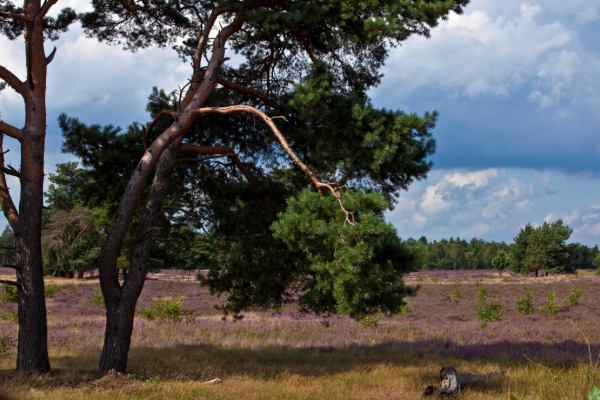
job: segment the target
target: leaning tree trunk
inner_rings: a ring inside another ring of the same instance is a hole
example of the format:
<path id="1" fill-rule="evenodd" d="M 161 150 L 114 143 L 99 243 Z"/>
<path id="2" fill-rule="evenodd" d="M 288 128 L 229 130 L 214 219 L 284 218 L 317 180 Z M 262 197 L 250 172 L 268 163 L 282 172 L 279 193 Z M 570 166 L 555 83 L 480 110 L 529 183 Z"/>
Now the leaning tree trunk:
<path id="1" fill-rule="evenodd" d="M 183 138 L 182 136 L 169 146 L 162 154 L 158 162 L 155 177 L 137 233 L 138 239 L 133 248 L 130 273 L 126 275 L 126 279 L 123 285 L 120 298 L 110 304 L 110 309 L 107 302 L 107 321 L 104 344 L 99 367 L 102 371 L 116 370 L 122 372 L 126 371 L 127 362 L 133 326 L 135 309 L 146 278 L 148 260 L 150 253 L 152 238 L 156 230 L 152 229 L 160 214 L 162 205 L 167 193 L 170 180 L 169 166 L 175 163 Z"/>
<path id="2" fill-rule="evenodd" d="M 135 307 L 146 277 L 147 262 L 152 234 L 152 226 L 162 205 L 170 179 L 170 174 L 163 173 L 176 157 L 187 130 L 198 117 L 198 109 L 204 106 L 208 97 L 213 91 L 217 75 L 224 58 L 226 40 L 241 28 L 244 20 L 243 16 L 236 16 L 232 23 L 221 30 L 213 43 L 212 57 L 205 70 L 202 78 L 190 86 L 190 96 L 181 104 L 174 123 L 161 134 L 147 149 L 131 177 L 120 204 L 111 230 L 103 246 L 100 258 L 100 282 L 105 301 L 107 316 L 104 345 L 99 366 L 100 370 L 107 371 L 114 369 L 119 372 L 125 372 L 132 330 Z M 141 218 L 140 229 L 132 254 L 131 268 L 121 287 L 118 278 L 117 259 L 134 214 L 136 206 L 147 179 L 157 162 L 160 162 L 148 201 Z M 214 9 L 210 19 L 211 23 L 206 25 L 202 36 L 205 44 L 209 33 L 218 15 L 227 9 L 219 9 L 218 13 Z M 198 52 L 201 56 L 204 43 Z"/>

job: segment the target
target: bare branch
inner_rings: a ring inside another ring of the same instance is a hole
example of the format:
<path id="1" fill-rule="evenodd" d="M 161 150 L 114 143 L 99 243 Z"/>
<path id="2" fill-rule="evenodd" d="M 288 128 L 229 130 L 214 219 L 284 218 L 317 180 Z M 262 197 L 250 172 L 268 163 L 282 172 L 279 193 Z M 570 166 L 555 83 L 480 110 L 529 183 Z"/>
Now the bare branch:
<path id="1" fill-rule="evenodd" d="M 217 78 L 217 82 L 223 86 L 232 90 L 245 94 L 250 94 L 255 96 L 262 100 L 264 104 L 270 107 L 274 108 L 275 104 L 263 93 L 255 89 L 245 87 L 237 83 L 227 80 L 219 75 Z"/>
<path id="2" fill-rule="evenodd" d="M 15 139 L 21 142 L 23 139 L 22 131 L 19 129 L 13 126 L 2 121 L 0 121 L 0 135 L 6 135 Z"/>
<path id="3" fill-rule="evenodd" d="M 0 246 L 0 249 L 2 249 L 15 250 L 16 248 L 16 247 Z"/>
<path id="4" fill-rule="evenodd" d="M 57 49 L 55 46 L 53 50 L 47 58 L 46 56 L 46 65 L 49 65 L 53 59 L 55 55 Z"/>
<path id="5" fill-rule="evenodd" d="M 149 125 L 144 135 L 144 146 L 146 149 L 146 141 L 156 123 L 165 115 L 169 115 L 176 119 L 177 119 L 177 113 L 173 111 L 169 110 L 162 110 L 153 120 Z"/>
<path id="6" fill-rule="evenodd" d="M 323 183 L 319 181 L 315 175 L 300 159 L 293 151 L 290 147 L 285 138 L 278 129 L 273 120 L 262 111 L 250 106 L 244 105 L 236 105 L 238 106 L 220 107 L 211 107 L 196 109 L 197 115 L 216 114 L 229 114 L 241 112 L 248 112 L 260 116 L 267 124 L 271 129 L 284 149 L 292 159 L 296 165 L 302 169 L 311 179 L 322 197 L 323 195 L 321 188 L 326 188 L 330 190 L 332 194 L 337 200 L 342 210 L 346 216 L 345 222 L 351 225 L 355 224 L 354 216 L 353 212 L 347 211 L 344 207 L 341 198 L 341 191 L 342 187 L 334 183 Z"/>
<path id="7" fill-rule="evenodd" d="M 10 71 L 3 66 L 0 65 L 0 79 L 1 79 L 8 83 L 9 86 L 24 97 L 28 96 L 29 92 L 26 85 L 15 75 Z"/>
<path id="8" fill-rule="evenodd" d="M 0 200 L 3 212 L 9 223 L 12 228 L 14 229 L 18 221 L 19 216 L 11 196 L 7 185 L 6 178 L 4 171 L 0 169 Z M 0 134 L 0 165 L 4 166 L 4 154 L 5 154 L 2 150 L 4 135 Z"/>
<path id="9" fill-rule="evenodd" d="M 21 175 L 19 171 L 15 170 L 12 166 L 5 167 L 4 165 L 0 165 L 0 170 L 9 175 L 11 175 L 21 179 Z"/>
<path id="10" fill-rule="evenodd" d="M 228 157 L 230 157 L 231 161 L 235 164 L 245 177 L 254 187 L 255 183 L 253 178 L 250 172 L 245 165 L 241 162 L 239 158 L 232 148 L 224 146 L 199 146 L 188 144 L 183 144 L 180 151 L 185 152 L 189 152 L 197 154 L 217 155 L 218 154 L 227 155 L 232 154 Z"/>
<path id="11" fill-rule="evenodd" d="M 21 283 L 15 282 L 14 281 L 0 280 L 0 283 L 15 286 L 22 289 L 22 287 Z"/>
<path id="12" fill-rule="evenodd" d="M 21 271 L 21 268 L 19 266 L 11 264 L 2 264 L 1 267 L 7 268 L 11 268 L 17 270 L 17 271 Z"/>

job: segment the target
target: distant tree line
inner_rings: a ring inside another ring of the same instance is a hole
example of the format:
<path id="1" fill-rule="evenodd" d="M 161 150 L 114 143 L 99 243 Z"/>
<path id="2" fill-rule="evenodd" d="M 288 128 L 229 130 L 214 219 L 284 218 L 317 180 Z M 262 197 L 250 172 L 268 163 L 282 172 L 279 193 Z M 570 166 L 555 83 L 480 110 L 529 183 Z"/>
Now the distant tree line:
<path id="1" fill-rule="evenodd" d="M 474 238 L 467 242 L 459 237 L 430 242 L 423 236 L 417 240 L 410 238 L 406 241 L 417 257 L 417 267 L 422 270 L 454 270 L 477 269 L 495 269 L 499 271 L 510 270 L 516 273 L 525 274 L 534 273 L 538 275 L 540 270 L 551 273 L 573 273 L 578 269 L 594 269 L 600 267 L 600 253 L 597 245 L 590 247 L 577 243 L 566 243 L 572 232 L 571 228 L 560 219 L 552 223 L 544 222 L 540 227 L 534 227 L 528 224 L 520 230 L 513 243 L 497 242 Z"/>

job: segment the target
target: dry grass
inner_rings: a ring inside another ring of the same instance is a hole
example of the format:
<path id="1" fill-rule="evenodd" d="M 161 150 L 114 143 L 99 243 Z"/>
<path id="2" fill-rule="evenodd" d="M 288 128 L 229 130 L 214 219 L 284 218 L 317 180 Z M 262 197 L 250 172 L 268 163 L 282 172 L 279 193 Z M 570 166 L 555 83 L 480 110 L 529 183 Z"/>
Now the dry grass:
<path id="1" fill-rule="evenodd" d="M 553 370 L 557 384 L 551 384 L 549 372 L 532 364 L 515 364 L 509 365 L 452 359 L 428 360 L 409 357 L 393 352 L 384 353 L 359 350 L 344 350 L 325 352 L 314 350 L 262 350 L 214 348 L 181 348 L 172 349 L 133 349 L 130 355 L 130 371 L 146 379 L 160 375 L 160 382 L 156 383 L 125 379 L 106 379 L 94 369 L 99 355 L 95 352 L 54 355 L 51 360 L 54 369 L 50 374 L 36 377 L 25 377 L 9 370 L 14 364 L 14 359 L 0 361 L 0 399 L 49 399 L 82 400 L 109 399 L 345 399 L 418 399 L 426 385 L 436 384 L 440 365 L 454 365 L 459 373 L 482 374 L 497 370 L 508 370 L 508 374 L 493 381 L 467 386 L 460 397 L 465 400 L 508 398 L 508 384 L 512 381 L 512 392 L 521 400 L 587 399 L 584 390 L 584 369 L 581 365 Z M 213 378 L 221 378 L 223 383 L 210 385 L 202 383 Z"/>

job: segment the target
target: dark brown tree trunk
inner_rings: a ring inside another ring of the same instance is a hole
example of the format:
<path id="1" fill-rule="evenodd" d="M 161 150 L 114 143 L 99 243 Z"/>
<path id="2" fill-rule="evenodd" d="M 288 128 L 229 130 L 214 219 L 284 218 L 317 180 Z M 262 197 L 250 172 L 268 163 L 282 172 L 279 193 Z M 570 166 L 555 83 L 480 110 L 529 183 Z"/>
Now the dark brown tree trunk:
<path id="1" fill-rule="evenodd" d="M 84 271 L 82 270 L 78 270 L 77 273 L 77 279 L 83 279 L 84 277 Z"/>
<path id="2" fill-rule="evenodd" d="M 8 135 L 19 141 L 21 146 L 21 168 L 17 175 L 20 180 L 20 198 L 18 212 L 7 189 L 4 172 L 0 172 L 0 195 L 2 202 L 2 209 L 15 233 L 16 260 L 18 287 L 18 313 L 19 321 L 17 370 L 28 373 L 45 372 L 50 369 L 47 347 L 47 328 L 41 244 L 41 232 L 43 201 L 44 155 L 46 127 L 46 107 L 45 103 L 47 62 L 44 47 L 44 28 L 43 19 L 50 8 L 57 0 L 46 1 L 42 5 L 40 0 L 25 0 L 22 17 L 25 21 L 25 39 L 27 75 L 25 82 L 20 81 L 17 77 L 5 68 L 0 65 L 0 78 L 7 82 L 23 98 L 25 105 L 25 125 L 20 129 L 0 121 L 0 135 Z M 3 156 L 0 160 L 4 166 Z"/>
<path id="3" fill-rule="evenodd" d="M 151 229 L 155 224 L 160 214 L 162 205 L 167 193 L 170 180 L 170 175 L 167 170 L 176 160 L 183 138 L 183 136 L 171 144 L 162 154 L 158 162 L 155 177 L 137 233 L 138 240 L 133 248 L 131 267 L 122 291 L 122 295 L 116 302 L 112 303 L 110 311 L 107 306 L 107 321 L 104 344 L 100 362 L 100 370 L 107 371 L 113 369 L 125 373 L 127 364 L 128 354 L 133 326 L 134 312 L 145 281 L 152 240 L 155 230 Z"/>

